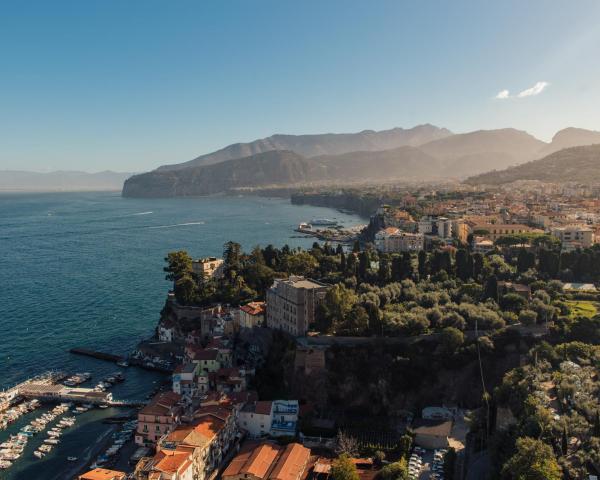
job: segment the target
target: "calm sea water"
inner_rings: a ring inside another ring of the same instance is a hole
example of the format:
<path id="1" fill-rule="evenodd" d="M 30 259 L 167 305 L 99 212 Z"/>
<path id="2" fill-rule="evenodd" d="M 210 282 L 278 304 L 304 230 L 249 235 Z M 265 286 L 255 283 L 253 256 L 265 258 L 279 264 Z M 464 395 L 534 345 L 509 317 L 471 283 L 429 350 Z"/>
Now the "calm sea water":
<path id="1" fill-rule="evenodd" d="M 165 253 L 177 249 L 186 249 L 194 256 L 220 255 L 225 241 L 236 240 L 248 249 L 255 245 L 310 246 L 314 239 L 296 237 L 293 228 L 299 223 L 315 217 L 335 218 L 347 226 L 362 222 L 358 217 L 319 207 L 291 205 L 288 200 L 253 197 L 216 197 L 192 199 L 122 199 L 118 193 L 62 193 L 58 194 L 0 194 L 0 358 L 0 387 L 5 387 L 30 376 L 51 369 L 92 372 L 96 381 L 116 369 L 114 365 L 69 354 L 67 350 L 77 345 L 120 354 L 127 354 L 140 339 L 149 335 L 155 326 L 169 286 L 162 271 Z M 103 416 L 118 413 L 106 410 L 81 415 L 75 430 L 64 436 L 59 447 L 41 461 L 32 457 L 35 441 L 9 471 L 0 472 L 1 479 L 68 479 L 73 465 L 65 461 L 66 456 L 78 456 L 82 461 L 93 454 L 93 445 L 108 432 L 108 427 L 97 421 Z M 143 398 L 161 377 L 130 367 L 126 373 L 127 381 L 114 390 L 114 398 Z M 20 424 L 0 434 L 1 442 Z"/>

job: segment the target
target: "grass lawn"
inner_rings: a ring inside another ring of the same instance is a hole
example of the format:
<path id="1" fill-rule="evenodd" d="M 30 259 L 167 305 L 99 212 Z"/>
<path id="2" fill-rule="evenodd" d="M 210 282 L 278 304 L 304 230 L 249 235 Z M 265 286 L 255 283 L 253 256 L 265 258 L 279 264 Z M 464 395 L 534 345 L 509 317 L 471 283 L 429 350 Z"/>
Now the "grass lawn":
<path id="1" fill-rule="evenodd" d="M 569 307 L 571 311 L 570 317 L 573 318 L 580 316 L 586 317 L 590 318 L 596 315 L 598 311 L 596 303 L 591 301 L 583 300 L 569 300 L 565 302 Z"/>

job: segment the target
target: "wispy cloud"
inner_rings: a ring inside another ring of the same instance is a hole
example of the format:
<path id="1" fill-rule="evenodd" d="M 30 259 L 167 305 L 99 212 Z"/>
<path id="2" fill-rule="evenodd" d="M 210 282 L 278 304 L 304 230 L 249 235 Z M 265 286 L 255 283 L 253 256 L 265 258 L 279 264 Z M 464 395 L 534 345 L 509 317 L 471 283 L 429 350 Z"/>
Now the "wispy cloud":
<path id="1" fill-rule="evenodd" d="M 549 82 L 543 81 L 539 81 L 533 86 L 522 91 L 515 95 L 511 95 L 509 90 L 505 89 L 498 92 L 495 98 L 501 100 L 512 98 L 522 98 L 539 95 L 541 93 L 549 86 Z"/>
<path id="2" fill-rule="evenodd" d="M 518 94 L 518 97 L 521 98 L 530 96 L 534 96 L 539 94 L 542 93 L 549 84 L 548 82 L 543 81 L 539 81 L 532 87 L 522 91 Z"/>

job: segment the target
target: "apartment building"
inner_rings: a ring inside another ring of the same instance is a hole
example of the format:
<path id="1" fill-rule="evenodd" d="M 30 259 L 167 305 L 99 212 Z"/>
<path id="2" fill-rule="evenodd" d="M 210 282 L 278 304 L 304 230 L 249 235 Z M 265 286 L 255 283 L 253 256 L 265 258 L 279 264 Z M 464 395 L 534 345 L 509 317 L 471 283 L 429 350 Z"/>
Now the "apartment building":
<path id="1" fill-rule="evenodd" d="M 179 421 L 182 410 L 180 404 L 182 396 L 174 392 L 164 392 L 158 394 L 152 399 L 150 403 L 140 410 L 138 414 L 138 424 L 135 436 L 135 444 L 142 446 L 154 446 L 161 437 L 172 430 Z"/>
<path id="2" fill-rule="evenodd" d="M 420 233 L 409 233 L 401 231 L 397 228 L 393 227 L 389 227 L 376 233 L 375 238 L 375 245 L 378 250 L 384 253 L 417 252 L 424 248 L 424 235 Z"/>
<path id="3" fill-rule="evenodd" d="M 282 330 L 294 336 L 304 336 L 314 321 L 315 310 L 317 306 L 323 299 L 330 286 L 322 283 L 299 276 L 291 276 L 286 279 L 277 279 L 267 292 L 266 298 L 267 302 L 267 327 Z"/>
<path id="4" fill-rule="evenodd" d="M 592 246 L 595 240 L 594 231 L 589 227 L 585 225 L 570 225 L 568 226 L 552 228 L 551 234 L 561 241 L 563 251 L 572 251 L 578 248 L 588 248 Z"/>
<path id="5" fill-rule="evenodd" d="M 272 401 L 260 401 L 245 405 L 238 414 L 238 423 L 241 429 L 245 430 L 250 437 L 256 438 L 267 435 L 274 436 L 295 436 L 297 427 L 299 410 L 299 404 L 297 400 L 276 400 Z"/>

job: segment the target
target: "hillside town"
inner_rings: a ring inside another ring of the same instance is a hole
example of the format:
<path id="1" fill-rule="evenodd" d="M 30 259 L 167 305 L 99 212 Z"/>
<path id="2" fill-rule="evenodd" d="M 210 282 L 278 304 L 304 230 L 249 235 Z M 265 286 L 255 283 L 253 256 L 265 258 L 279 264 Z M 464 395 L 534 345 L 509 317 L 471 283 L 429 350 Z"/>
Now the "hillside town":
<path id="1" fill-rule="evenodd" d="M 111 470 L 109 461 L 78 477 L 82 480 L 113 479 L 160 480 L 250 479 L 409 479 L 544 478 L 594 478 L 600 468 L 600 413 L 597 406 L 600 323 L 597 316 L 600 249 L 595 243 L 600 234 L 600 205 L 595 191 L 569 186 L 526 185 L 517 189 L 404 192 L 376 209 L 359 241 L 349 245 L 314 244 L 312 250 L 256 248 L 246 255 L 235 242 L 226 243 L 222 257 L 191 258 L 184 252 L 170 252 L 164 272 L 173 283 L 153 340 L 141 343 L 133 356 L 149 364 L 168 365 L 172 371 L 168 389 L 161 390 L 138 412 L 135 436 L 139 459 L 130 472 Z M 538 468 L 542 476 L 524 477 L 518 472 Z"/>

